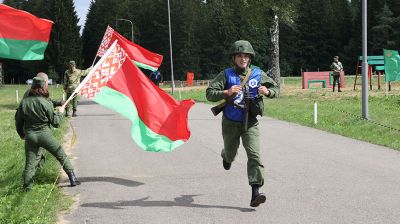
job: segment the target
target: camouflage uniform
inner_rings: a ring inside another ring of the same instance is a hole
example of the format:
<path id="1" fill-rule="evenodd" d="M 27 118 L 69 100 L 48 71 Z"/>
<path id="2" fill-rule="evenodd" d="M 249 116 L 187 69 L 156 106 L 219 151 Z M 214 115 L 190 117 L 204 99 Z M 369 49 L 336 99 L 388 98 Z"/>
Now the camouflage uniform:
<path id="1" fill-rule="evenodd" d="M 65 91 L 67 95 L 67 99 L 71 96 L 80 83 L 80 81 L 81 77 L 85 76 L 89 73 L 90 69 L 82 70 L 74 68 L 73 70 L 69 69 L 65 71 L 64 76 L 64 91 Z M 73 115 L 77 116 L 76 115 L 78 100 L 79 100 L 78 96 L 76 96 L 72 99 L 72 103 Z M 68 104 L 65 110 L 67 116 L 69 114 L 70 104 Z M 75 61 L 70 61 L 69 64 L 74 66 L 76 65 Z"/>
<path id="2" fill-rule="evenodd" d="M 60 144 L 54 137 L 52 133 L 51 126 L 55 127 L 59 127 L 61 120 L 61 114 L 54 112 L 54 107 L 50 100 L 42 96 L 29 96 L 24 98 L 19 106 L 15 115 L 16 125 L 17 132 L 21 138 L 25 139 L 25 149 L 26 161 L 23 176 L 23 186 L 26 191 L 32 189 L 33 183 L 33 178 L 35 174 L 38 160 L 38 155 L 40 146 L 48 151 L 59 161 L 63 168 L 70 178 L 70 181 L 72 175 L 76 178 L 71 164 Z M 43 86 L 45 81 L 43 79 L 35 77 L 32 86 L 39 85 Z"/>
<path id="3" fill-rule="evenodd" d="M 342 63 L 338 61 L 339 57 L 337 56 L 334 57 L 334 61 L 331 65 L 331 69 L 333 72 L 333 93 L 335 90 L 335 86 L 337 82 L 338 88 L 338 92 L 341 92 L 340 87 L 340 74 L 343 69 Z"/>
<path id="4" fill-rule="evenodd" d="M 230 169 L 230 165 L 235 159 L 240 142 L 240 138 L 242 138 L 242 143 L 245 149 L 248 158 L 247 165 L 248 182 L 252 187 L 253 191 L 252 197 L 251 206 L 255 207 L 259 204 L 253 204 L 255 196 L 257 196 L 259 187 L 263 186 L 264 182 L 264 167 L 260 158 L 260 146 L 258 122 L 256 115 L 249 113 L 247 132 L 243 130 L 243 124 L 244 123 L 228 119 L 224 109 L 224 114 L 222 120 L 222 132 L 224 143 L 224 148 L 221 153 L 223 164 L 225 169 Z M 206 91 L 206 96 L 207 100 L 215 102 L 226 98 L 224 92 L 227 88 L 226 69 L 217 75 L 210 83 Z M 271 79 L 265 72 L 261 71 L 261 85 L 268 87 L 269 93 L 268 98 L 275 98 L 279 93 L 276 82 Z M 231 55 L 242 53 L 249 54 L 254 58 L 254 51 L 248 41 L 236 41 L 232 47 L 231 51 Z M 256 67 L 248 67 L 243 71 L 234 66 L 232 69 L 236 72 L 235 73 L 241 80 L 245 77 L 248 70 Z M 249 79 L 246 84 L 249 85 Z M 256 189 L 256 194 L 253 190 Z"/>

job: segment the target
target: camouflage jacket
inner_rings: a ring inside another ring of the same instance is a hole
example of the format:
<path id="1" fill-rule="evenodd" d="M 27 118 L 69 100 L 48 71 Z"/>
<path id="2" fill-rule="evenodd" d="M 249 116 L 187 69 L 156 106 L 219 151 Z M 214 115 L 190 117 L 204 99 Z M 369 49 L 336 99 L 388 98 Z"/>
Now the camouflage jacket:
<path id="1" fill-rule="evenodd" d="M 334 75 L 339 75 L 342 70 L 343 70 L 343 66 L 342 66 L 341 62 L 335 63 L 337 62 L 333 62 L 331 65 L 331 69 L 334 73 Z"/>
<path id="2" fill-rule="evenodd" d="M 77 88 L 80 83 L 80 78 L 87 75 L 89 73 L 90 69 L 83 70 L 77 69 L 71 72 L 69 69 L 65 71 L 64 78 L 64 90 L 67 92 L 72 92 Z"/>

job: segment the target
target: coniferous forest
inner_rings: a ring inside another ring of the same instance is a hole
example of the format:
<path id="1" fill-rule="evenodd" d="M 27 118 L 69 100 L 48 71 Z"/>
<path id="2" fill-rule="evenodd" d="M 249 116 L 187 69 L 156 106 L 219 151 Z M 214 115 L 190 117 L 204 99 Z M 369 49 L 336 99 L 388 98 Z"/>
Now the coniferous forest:
<path id="1" fill-rule="evenodd" d="M 256 57 L 253 64 L 260 66 L 265 71 L 271 67 L 271 29 L 276 15 L 279 22 L 280 76 L 299 76 L 302 71 L 328 70 L 333 56 L 338 54 L 347 74 L 354 74 L 358 55 L 362 54 L 361 11 L 361 0 L 183 0 L 170 0 L 174 74 L 176 79 L 186 79 L 186 71 L 194 71 L 196 79 L 210 79 L 230 63 L 229 52 L 230 46 L 235 40 L 244 39 L 251 42 L 256 52 Z M 92 0 L 81 36 L 78 24 L 79 19 L 76 12 L 73 0 L 4 0 L 4 4 L 27 11 L 39 17 L 54 21 L 49 44 L 43 61 L 21 61 L 1 59 L 5 72 L 5 83 L 16 82 L 22 83 L 40 71 L 45 71 L 52 78 L 60 82 L 69 60 L 75 60 L 80 68 L 88 68 L 92 63 L 107 25 L 111 26 L 127 38 L 131 39 L 131 24 L 117 19 L 127 19 L 133 22 L 134 42 L 152 51 L 163 55 L 164 59 L 160 69 L 166 81 L 170 78 L 170 51 L 168 27 L 168 15 L 167 0 Z M 400 0 L 368 0 L 368 55 L 382 55 L 382 48 L 398 50 L 400 46 Z"/>

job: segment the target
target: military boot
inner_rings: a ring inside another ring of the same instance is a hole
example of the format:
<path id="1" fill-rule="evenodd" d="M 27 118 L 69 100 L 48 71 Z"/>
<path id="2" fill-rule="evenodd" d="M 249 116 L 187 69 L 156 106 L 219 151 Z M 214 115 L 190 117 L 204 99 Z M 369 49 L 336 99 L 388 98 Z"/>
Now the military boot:
<path id="1" fill-rule="evenodd" d="M 76 110 L 73 110 L 72 117 L 77 117 L 77 115 Z"/>
<path id="2" fill-rule="evenodd" d="M 65 109 L 65 117 L 69 117 L 69 109 Z"/>
<path id="3" fill-rule="evenodd" d="M 37 165 L 37 168 L 42 169 L 44 166 L 46 159 L 45 155 L 42 154 L 40 159 Z"/>
<path id="4" fill-rule="evenodd" d="M 250 205 L 252 207 L 258 207 L 258 206 L 266 201 L 266 197 L 263 193 L 259 193 L 259 185 L 251 185 L 252 187 L 252 195 Z"/>
<path id="5" fill-rule="evenodd" d="M 229 170 L 231 167 L 231 163 L 226 162 L 223 158 L 223 166 L 225 170 Z"/>
<path id="6" fill-rule="evenodd" d="M 29 187 L 23 186 L 23 190 L 24 192 L 28 192 L 32 190 L 32 187 Z"/>
<path id="7" fill-rule="evenodd" d="M 80 185 L 81 183 L 77 178 L 73 171 L 69 171 L 71 172 L 67 172 L 68 177 L 70 182 L 70 186 L 73 187 L 77 185 Z"/>

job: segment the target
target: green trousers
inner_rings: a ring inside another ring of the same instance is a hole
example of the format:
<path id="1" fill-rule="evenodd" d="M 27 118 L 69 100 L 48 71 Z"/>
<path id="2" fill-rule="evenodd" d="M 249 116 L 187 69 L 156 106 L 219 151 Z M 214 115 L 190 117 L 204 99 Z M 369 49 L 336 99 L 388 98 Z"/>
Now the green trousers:
<path id="1" fill-rule="evenodd" d="M 26 156 L 25 167 L 23 175 L 23 185 L 25 189 L 31 189 L 33 185 L 33 178 L 35 174 L 38 161 L 38 155 L 40 147 L 44 148 L 50 153 L 59 161 L 63 168 L 64 172 L 69 172 L 73 171 L 73 167 L 70 161 L 62 148 L 60 144 L 54 137 L 50 129 L 46 127 L 46 129 L 38 131 L 27 131 L 25 138 L 25 154 Z"/>
<path id="2" fill-rule="evenodd" d="M 338 90 L 340 90 L 340 74 L 338 75 L 333 75 L 333 90 L 335 90 L 335 86 L 337 82 Z"/>
<path id="3" fill-rule="evenodd" d="M 259 133 L 258 122 L 256 118 L 250 119 L 249 117 L 248 130 L 244 132 L 241 122 L 237 122 L 231 121 L 223 117 L 222 122 L 222 132 L 224 143 L 224 148 L 221 153 L 222 158 L 227 162 L 232 163 L 236 157 L 237 153 L 240 143 L 240 138 L 242 139 L 242 143 L 244 148 L 245 148 L 248 160 L 247 161 L 247 171 L 248 179 L 250 186 L 255 184 L 261 186 L 264 184 L 264 167 L 261 161 L 260 156 L 260 148 Z"/>
<path id="4" fill-rule="evenodd" d="M 72 103 L 72 107 L 73 111 L 76 111 L 77 110 L 78 100 L 79 102 L 79 97 L 80 96 L 76 95 L 67 106 L 65 110 L 67 114 L 68 114 L 71 107 L 71 103 Z M 67 98 L 65 99 L 68 99 L 72 94 L 72 92 L 67 92 Z"/>

